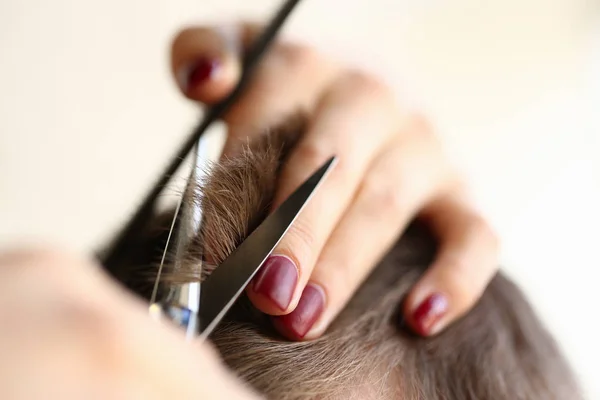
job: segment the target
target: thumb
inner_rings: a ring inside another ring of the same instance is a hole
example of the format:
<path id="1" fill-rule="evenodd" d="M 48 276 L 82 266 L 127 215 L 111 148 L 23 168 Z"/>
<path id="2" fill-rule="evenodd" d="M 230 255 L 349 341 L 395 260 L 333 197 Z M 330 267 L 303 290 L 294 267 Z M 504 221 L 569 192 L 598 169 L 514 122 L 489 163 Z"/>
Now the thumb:
<path id="1" fill-rule="evenodd" d="M 180 89 L 186 97 L 208 105 L 218 102 L 228 95 L 235 86 L 241 76 L 241 55 L 255 34 L 256 27 L 246 24 L 236 24 L 219 27 L 194 27 L 185 29 L 176 36 L 171 47 L 171 65 L 174 76 Z"/>

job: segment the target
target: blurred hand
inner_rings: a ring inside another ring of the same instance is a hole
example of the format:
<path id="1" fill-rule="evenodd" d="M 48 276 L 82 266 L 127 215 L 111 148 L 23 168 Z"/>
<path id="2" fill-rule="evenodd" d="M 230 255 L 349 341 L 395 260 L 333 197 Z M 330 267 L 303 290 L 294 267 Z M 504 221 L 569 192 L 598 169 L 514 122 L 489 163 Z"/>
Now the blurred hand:
<path id="1" fill-rule="evenodd" d="M 109 282 L 99 268 L 86 261 L 52 251 L 18 251 L 0 255 L 0 374 L 0 398 L 5 399 L 213 399 L 257 399 L 228 374 L 211 348 L 206 345 L 191 344 L 184 341 L 184 335 L 173 327 L 150 320 L 147 308 Z"/>
<path id="2" fill-rule="evenodd" d="M 428 221 L 440 240 L 441 248 L 434 263 L 414 287 L 405 302 L 405 319 L 414 330 L 423 335 L 435 334 L 469 310 L 475 303 L 496 271 L 497 245 L 495 234 L 466 199 L 460 178 L 444 157 L 440 145 L 425 118 L 397 105 L 389 88 L 376 78 L 360 71 L 340 65 L 314 49 L 291 43 L 278 42 L 263 60 L 246 92 L 225 117 L 229 132 L 225 152 L 232 152 L 249 132 L 257 132 L 299 109 L 308 111 L 311 119 L 308 130 L 285 166 L 276 198 L 276 206 L 332 155 L 337 155 L 340 161 L 304 210 L 248 289 L 248 294 L 257 308 L 273 316 L 277 328 L 290 339 L 309 339 L 321 335 L 383 255 L 388 251 L 411 220 L 418 216 Z M 179 34 L 172 44 L 172 68 L 180 88 L 188 98 L 210 105 L 223 98 L 232 90 L 240 76 L 240 55 L 261 31 L 260 27 L 244 24 L 225 28 L 190 27 Z"/>

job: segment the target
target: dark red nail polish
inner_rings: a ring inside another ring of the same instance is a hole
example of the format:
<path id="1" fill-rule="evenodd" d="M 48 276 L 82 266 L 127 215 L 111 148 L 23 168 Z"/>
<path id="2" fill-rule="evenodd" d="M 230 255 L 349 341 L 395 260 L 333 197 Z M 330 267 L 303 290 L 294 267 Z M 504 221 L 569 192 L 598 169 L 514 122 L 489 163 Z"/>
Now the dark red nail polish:
<path id="1" fill-rule="evenodd" d="M 187 78 L 187 91 L 193 90 L 199 85 L 204 83 L 214 76 L 220 67 L 220 63 L 217 59 L 203 58 L 196 62 L 191 68 L 189 74 Z"/>
<path id="2" fill-rule="evenodd" d="M 308 284 L 304 290 L 297 306 L 294 311 L 289 314 L 281 316 L 276 318 L 276 324 L 286 331 L 292 336 L 301 339 L 309 332 L 313 325 L 319 318 L 325 307 L 325 295 L 323 290 L 318 286 L 314 284 Z"/>
<path id="3" fill-rule="evenodd" d="M 424 300 L 413 312 L 413 319 L 415 327 L 420 335 L 427 336 L 435 324 L 448 310 L 448 303 L 447 298 L 443 295 L 438 293 L 434 293 Z"/>
<path id="4" fill-rule="evenodd" d="M 256 276 L 253 282 L 253 290 L 257 293 L 261 294 L 269 299 L 283 311 L 286 310 L 290 303 L 298 280 L 298 271 L 295 265 L 291 259 L 286 256 L 275 255 L 268 258 L 261 269 Z"/>

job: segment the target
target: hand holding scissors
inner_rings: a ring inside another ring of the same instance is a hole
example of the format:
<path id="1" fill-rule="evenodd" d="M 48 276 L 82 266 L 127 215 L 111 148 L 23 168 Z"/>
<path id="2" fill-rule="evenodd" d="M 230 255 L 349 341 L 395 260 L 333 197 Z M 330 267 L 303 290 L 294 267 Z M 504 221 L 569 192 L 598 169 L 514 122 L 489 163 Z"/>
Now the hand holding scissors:
<path id="1" fill-rule="evenodd" d="M 187 343 L 180 330 L 168 323 L 157 323 L 148 317 L 147 305 L 117 286 L 101 270 L 100 266 L 62 251 L 37 248 L 0 253 L 0 355 L 0 398 L 13 400 L 48 399 L 219 399 L 248 400 L 259 399 L 228 372 L 209 343 Z"/>

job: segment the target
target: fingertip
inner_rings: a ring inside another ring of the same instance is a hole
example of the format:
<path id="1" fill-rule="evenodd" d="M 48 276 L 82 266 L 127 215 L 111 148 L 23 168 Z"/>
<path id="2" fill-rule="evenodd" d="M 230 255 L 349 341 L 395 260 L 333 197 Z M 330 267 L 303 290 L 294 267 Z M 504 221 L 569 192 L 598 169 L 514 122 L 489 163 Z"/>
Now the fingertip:
<path id="1" fill-rule="evenodd" d="M 432 291 L 416 301 L 407 302 L 403 311 L 403 322 L 415 333 L 421 336 L 427 337 L 432 336 L 438 333 L 449 323 L 450 301 L 449 296 L 441 291 Z"/>
<path id="2" fill-rule="evenodd" d="M 179 87 L 185 96 L 192 100 L 199 101 L 206 104 L 213 104 L 223 99 L 233 90 L 241 72 L 239 62 L 231 56 L 223 55 L 207 55 L 199 54 L 197 59 L 191 61 L 178 67 L 176 71 L 176 76 Z"/>
<path id="3" fill-rule="evenodd" d="M 278 332 L 285 338 L 294 341 L 300 341 L 304 339 L 298 335 L 294 330 L 290 329 L 290 327 L 282 321 L 280 317 L 272 317 L 271 320 L 273 325 Z"/>
<path id="4" fill-rule="evenodd" d="M 413 287 L 407 297 L 404 312 L 407 324 L 417 333 L 424 336 L 436 335 L 467 313 L 475 306 L 498 269 L 497 260 L 497 240 L 482 220 L 464 212 L 462 204 L 446 203 L 444 207 L 438 210 L 444 210 L 447 215 L 454 215 L 451 226 L 444 229 L 442 234 L 443 246 L 434 263 Z"/>
<path id="5" fill-rule="evenodd" d="M 237 44 L 238 38 L 226 33 L 228 30 L 217 28 L 191 28 L 182 31 L 174 40 L 172 46 L 172 67 L 175 78 L 180 89 L 187 98 L 209 104 L 220 101 L 230 93 L 239 79 L 241 72 L 241 63 Z"/>
<path id="6" fill-rule="evenodd" d="M 249 286 L 248 295 L 250 299 L 257 308 L 263 312 L 270 315 L 284 315 L 290 313 L 294 308 L 293 300 L 295 292 L 298 290 L 299 272 L 295 262 L 289 257 L 279 254 L 272 254 L 265 262 Z"/>
<path id="7" fill-rule="evenodd" d="M 246 291 L 247 295 L 254 307 L 261 312 L 267 315 L 274 316 L 280 316 L 290 312 L 293 310 L 292 308 L 283 310 L 269 298 L 261 294 L 254 291 L 252 287 L 249 287 Z"/>
<path id="8" fill-rule="evenodd" d="M 469 275 L 472 269 L 452 263 L 437 262 L 427 272 L 413 287 L 406 298 L 403 311 L 406 324 L 416 333 L 425 337 L 435 336 L 474 307 L 487 286 L 488 280 L 475 275 Z"/>
<path id="9" fill-rule="evenodd" d="M 292 341 L 308 341 L 317 339 L 323 335 L 323 330 L 319 329 L 311 329 L 304 335 L 293 327 L 290 323 L 280 316 L 275 316 L 271 318 L 271 320 L 273 325 L 276 330 L 285 338 Z"/>
<path id="10" fill-rule="evenodd" d="M 284 315 L 271 318 L 275 327 L 282 335 L 291 340 L 299 341 L 302 340 L 310 340 L 320 336 L 325 329 L 325 322 L 323 316 L 327 302 L 325 290 L 318 284 L 311 282 L 304 289 L 297 305 L 291 313 Z"/>

